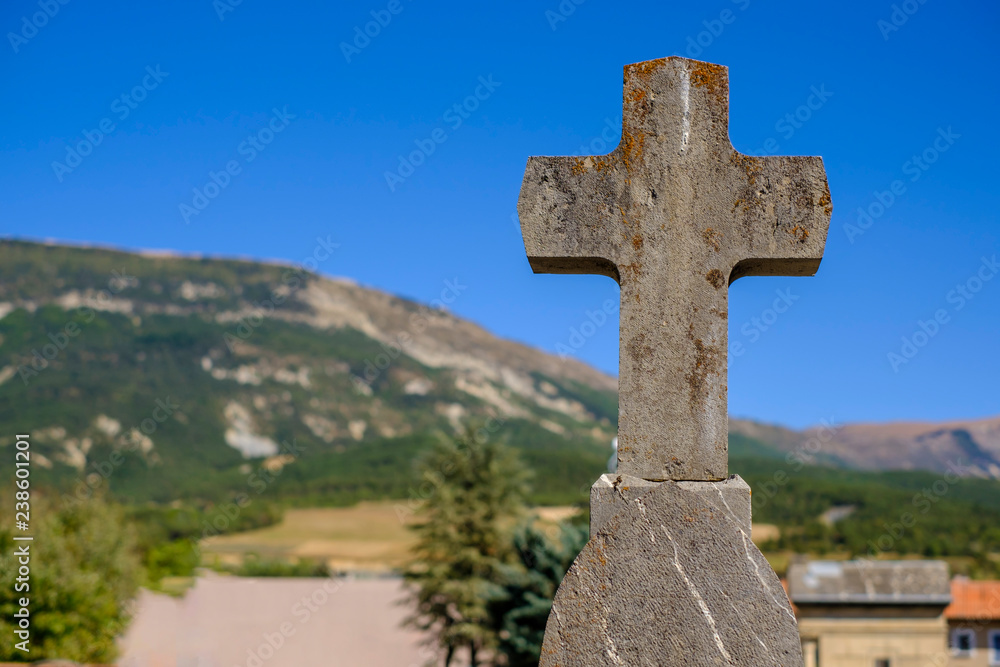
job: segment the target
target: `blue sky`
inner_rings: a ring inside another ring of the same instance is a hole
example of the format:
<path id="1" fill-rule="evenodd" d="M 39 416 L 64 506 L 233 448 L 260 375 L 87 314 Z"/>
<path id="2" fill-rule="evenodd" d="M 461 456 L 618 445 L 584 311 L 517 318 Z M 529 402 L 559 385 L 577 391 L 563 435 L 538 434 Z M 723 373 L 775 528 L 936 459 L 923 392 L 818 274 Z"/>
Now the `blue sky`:
<path id="1" fill-rule="evenodd" d="M 619 139 L 622 65 L 669 55 L 694 56 L 730 67 L 730 138 L 741 152 L 823 155 L 835 206 L 824 262 L 816 278 L 755 278 L 738 281 L 731 289 L 730 340 L 743 343 L 742 354 L 730 360 L 730 413 L 798 426 L 819 422 L 965 418 L 1000 414 L 1000 276 L 987 260 L 1000 253 L 996 203 L 999 9 L 994 3 L 959 1 L 797 3 L 738 0 L 675 3 L 596 0 L 482 3 L 406 0 L 279 3 L 260 0 L 181 0 L 165 3 L 10 0 L 0 10 L 0 121 L 0 233 L 11 236 L 298 261 L 313 254 L 318 237 L 341 244 L 319 270 L 427 302 L 438 297 L 449 280 L 466 286 L 450 308 L 495 332 L 552 351 L 567 345 L 581 359 L 614 374 L 617 368 L 617 320 L 613 318 L 577 347 L 572 332 L 619 290 L 607 277 L 532 275 L 513 215 L 527 156 L 609 152 Z M 430 154 L 410 172 L 399 160 L 421 146 Z M 859 225 L 859 207 L 874 214 Z"/>

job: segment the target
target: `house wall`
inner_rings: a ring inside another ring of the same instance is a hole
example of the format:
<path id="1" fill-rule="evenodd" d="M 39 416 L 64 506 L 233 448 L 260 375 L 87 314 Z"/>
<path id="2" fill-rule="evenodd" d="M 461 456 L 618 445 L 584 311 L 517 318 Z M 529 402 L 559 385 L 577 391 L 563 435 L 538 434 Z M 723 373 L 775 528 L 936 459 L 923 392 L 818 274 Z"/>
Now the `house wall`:
<path id="1" fill-rule="evenodd" d="M 988 644 L 990 633 L 995 632 L 1000 632 L 1000 620 L 994 621 L 960 620 L 950 620 L 949 625 L 949 642 L 951 642 L 952 633 L 959 628 L 972 629 L 975 633 L 975 650 L 971 656 L 964 656 L 952 655 L 948 667 L 1000 667 L 1000 656 L 992 655 Z"/>
<path id="2" fill-rule="evenodd" d="M 799 617 L 799 629 L 804 648 L 808 653 L 811 643 L 815 642 L 818 662 L 812 664 L 807 654 L 805 664 L 820 667 L 875 667 L 877 659 L 889 659 L 891 667 L 950 667 L 947 643 L 947 621 L 941 616 L 930 618 L 885 618 L 871 617 L 835 618 L 834 617 Z"/>

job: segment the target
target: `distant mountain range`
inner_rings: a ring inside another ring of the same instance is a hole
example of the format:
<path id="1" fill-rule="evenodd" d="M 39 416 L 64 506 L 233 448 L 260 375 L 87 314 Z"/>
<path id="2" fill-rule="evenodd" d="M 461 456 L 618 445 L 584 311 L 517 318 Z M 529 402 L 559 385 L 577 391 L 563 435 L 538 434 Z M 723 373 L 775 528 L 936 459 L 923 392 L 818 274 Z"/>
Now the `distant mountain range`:
<path id="1" fill-rule="evenodd" d="M 32 432 L 37 476 L 67 489 L 99 474 L 117 495 L 134 500 L 218 499 L 242 492 L 331 503 L 414 494 L 413 462 L 435 441 L 474 422 L 484 437 L 501 437 L 517 447 L 536 475 L 537 502 L 564 502 L 580 498 L 605 465 L 617 424 L 616 379 L 579 362 L 503 339 L 449 313 L 343 280 L 328 279 L 289 265 L 7 241 L 0 242 L 0 434 L 0 452 L 13 442 L 13 433 Z M 804 448 L 819 462 L 845 468 L 947 470 L 954 461 L 969 475 L 1000 477 L 1000 419 L 942 425 L 848 425 L 830 432 L 796 431 L 732 419 L 731 455 L 776 458 Z"/>
<path id="2" fill-rule="evenodd" d="M 730 419 L 730 432 L 764 442 L 785 455 L 789 452 L 810 456 L 818 463 L 868 470 L 927 470 L 941 472 L 951 471 L 966 476 L 1000 479 L 1000 417 L 985 419 L 937 423 L 907 422 L 876 424 L 850 424 L 825 426 L 799 431 L 737 419 Z"/>

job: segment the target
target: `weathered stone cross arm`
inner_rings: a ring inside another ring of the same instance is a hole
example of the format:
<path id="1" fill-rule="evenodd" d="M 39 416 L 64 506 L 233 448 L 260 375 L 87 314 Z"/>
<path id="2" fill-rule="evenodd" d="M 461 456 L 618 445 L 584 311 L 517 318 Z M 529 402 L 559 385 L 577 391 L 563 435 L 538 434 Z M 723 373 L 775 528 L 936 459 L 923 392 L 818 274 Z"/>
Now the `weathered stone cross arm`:
<path id="1" fill-rule="evenodd" d="M 526 169 L 518 209 L 528 258 L 535 273 L 593 273 L 613 277 L 621 287 L 619 398 L 619 472 L 648 480 L 721 480 L 728 476 L 727 357 L 728 285 L 746 275 L 813 275 L 822 258 L 832 207 L 823 164 L 819 157 L 751 157 L 735 151 L 728 137 L 728 75 L 725 67 L 674 57 L 626 66 L 624 78 L 623 134 L 620 145 L 608 156 L 530 158 Z"/>

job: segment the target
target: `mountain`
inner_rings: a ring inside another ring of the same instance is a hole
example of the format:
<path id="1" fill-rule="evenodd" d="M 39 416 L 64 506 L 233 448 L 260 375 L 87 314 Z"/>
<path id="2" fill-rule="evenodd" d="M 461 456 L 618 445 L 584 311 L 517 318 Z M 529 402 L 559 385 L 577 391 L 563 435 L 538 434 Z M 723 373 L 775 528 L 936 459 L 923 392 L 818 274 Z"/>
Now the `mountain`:
<path id="1" fill-rule="evenodd" d="M 89 473 L 105 476 L 112 491 L 133 500 L 171 501 L 183 497 L 215 497 L 241 491 L 335 502 L 414 493 L 412 463 L 432 443 L 473 423 L 481 424 L 480 437 L 500 437 L 519 447 L 550 502 L 575 499 L 605 467 L 617 421 L 616 379 L 574 360 L 565 360 L 498 337 L 447 312 L 341 280 L 327 279 L 294 266 L 6 241 L 0 243 L 0 433 L 32 433 L 36 475 L 55 484 L 72 485 Z"/>
<path id="2" fill-rule="evenodd" d="M 737 435 L 766 443 L 784 456 L 794 451 L 817 463 L 862 470 L 926 470 L 944 473 L 949 471 L 965 476 L 1000 479 L 1000 417 L 985 419 L 935 423 L 911 422 L 876 424 L 838 424 L 798 431 L 736 418 L 730 420 L 730 437 Z"/>

